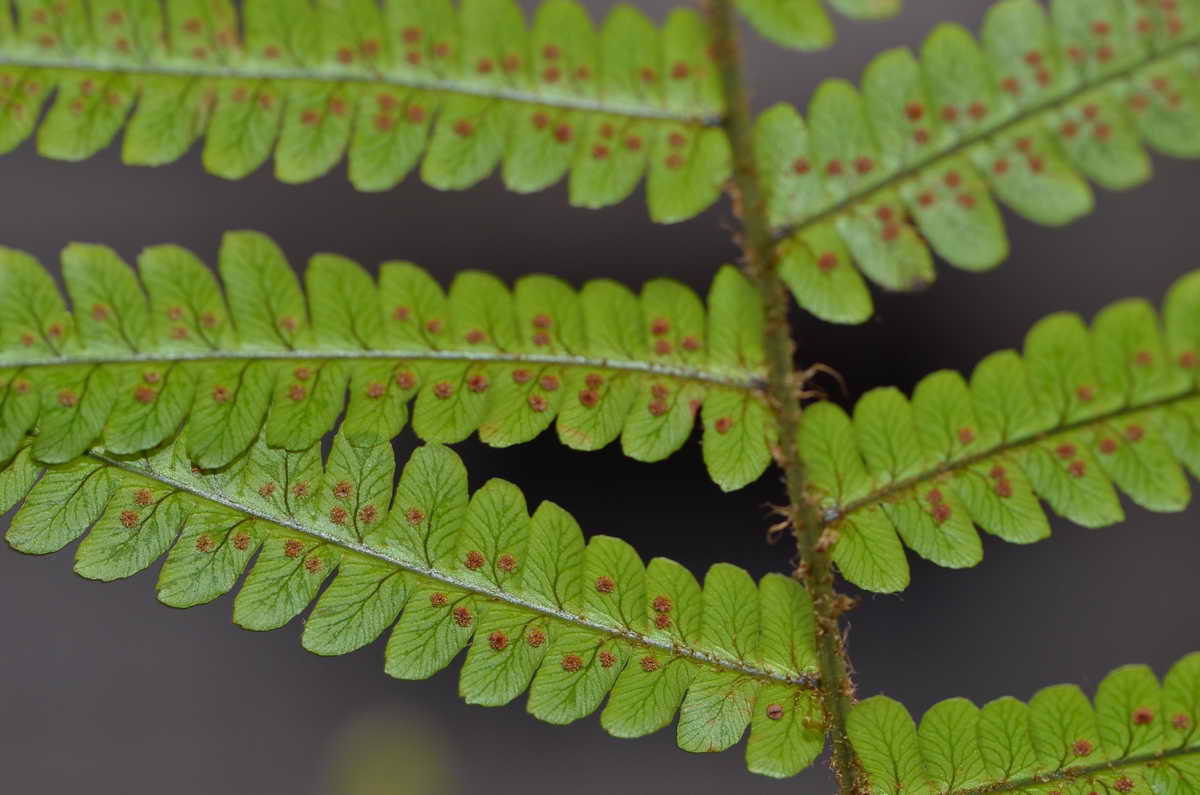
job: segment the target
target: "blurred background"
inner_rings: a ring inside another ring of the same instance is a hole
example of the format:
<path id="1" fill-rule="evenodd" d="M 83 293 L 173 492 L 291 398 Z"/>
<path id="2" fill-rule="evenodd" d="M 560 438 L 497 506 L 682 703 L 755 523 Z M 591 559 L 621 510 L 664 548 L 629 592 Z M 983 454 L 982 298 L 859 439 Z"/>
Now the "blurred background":
<path id="1" fill-rule="evenodd" d="M 323 659 L 299 648 L 300 623 L 261 636 L 230 625 L 231 596 L 185 612 L 163 608 L 152 595 L 156 568 L 123 582 L 99 586 L 71 574 L 71 548 L 45 560 L 29 559 L 0 544 L 0 766 L 7 791 L 27 793 L 330 793 L 341 795 L 396 793 L 830 792 L 833 784 L 823 764 L 784 784 L 749 776 L 740 747 L 721 754 L 694 757 L 675 748 L 673 728 L 634 742 L 609 738 L 595 715 L 563 729 L 527 717 L 522 700 L 502 709 L 467 707 L 456 696 L 457 663 L 428 682 L 396 682 L 382 673 L 382 642 L 343 658 Z M 716 266 L 735 257 L 726 203 L 676 227 L 650 224 L 641 195 L 602 213 L 568 208 L 563 185 L 530 197 L 508 193 L 495 178 L 466 193 L 437 193 L 413 178 L 382 196 L 355 193 L 341 171 L 297 188 L 277 183 L 267 167 L 235 184 L 202 173 L 198 153 L 160 170 L 123 168 L 114 147 L 79 166 L 40 159 L 28 144 L 0 160 L 0 243 L 29 251 L 51 264 L 69 240 L 109 243 L 130 260 L 147 244 L 180 242 L 212 263 L 222 231 L 250 227 L 274 236 L 297 267 L 319 250 L 342 253 L 371 266 L 391 258 L 422 263 L 446 284 L 459 269 L 481 266 L 511 279 L 543 270 L 579 283 L 592 276 L 615 277 L 632 286 L 665 274 L 704 291 Z M 1092 689 L 1107 670 L 1127 662 L 1148 662 L 1159 671 L 1200 644 L 1200 610 L 1193 594 L 1200 543 L 1196 511 L 1155 516 L 1128 505 L 1128 523 L 1094 532 L 1055 521 L 1053 538 L 1029 548 L 984 538 L 986 560 L 974 570 L 953 572 L 913 559 L 913 585 L 900 596 L 867 596 L 848 621 L 860 695 L 888 693 L 919 713 L 940 698 L 963 695 L 980 703 L 1008 693 L 1024 698 L 1043 685 L 1070 680 Z M 853 396 L 888 383 L 909 390 L 922 375 L 939 368 L 967 370 L 986 353 L 1020 344 L 1029 325 L 1052 310 L 1072 309 L 1089 315 L 1111 300 L 1133 295 L 1158 299 L 1174 278 L 1200 264 L 1200 238 L 1195 229 L 1200 163 L 1159 160 L 1152 184 L 1125 194 L 1097 193 L 1097 212 L 1064 230 L 1045 230 L 1008 215 L 1014 255 L 992 274 L 972 275 L 941 266 L 937 282 L 919 296 L 876 295 L 878 315 L 861 328 L 834 327 L 794 313 L 803 362 L 824 362 L 844 373 Z M 532 504 L 551 498 L 573 512 L 587 532 L 620 536 L 648 557 L 670 555 L 701 576 L 712 562 L 729 561 L 759 574 L 786 570 L 792 546 L 765 543 L 766 505 L 783 497 L 773 472 L 740 492 L 725 496 L 705 477 L 697 435 L 667 463 L 649 466 L 623 458 L 615 446 L 594 454 L 571 453 L 548 436 L 532 444 L 497 452 L 472 440 L 459 446 L 475 486 L 496 475 L 524 488 Z M 786 99 L 803 106 L 818 80 L 836 75 L 856 79 L 872 55 L 888 46 L 915 45 L 942 19 L 979 27 L 985 0 L 910 0 L 899 18 L 884 24 L 839 23 L 840 45 L 814 56 L 786 52 L 746 33 L 756 104 Z M 671 8 L 668 0 L 640 0 L 658 20 Z M 612 3 L 588 2 L 598 18 Z"/>

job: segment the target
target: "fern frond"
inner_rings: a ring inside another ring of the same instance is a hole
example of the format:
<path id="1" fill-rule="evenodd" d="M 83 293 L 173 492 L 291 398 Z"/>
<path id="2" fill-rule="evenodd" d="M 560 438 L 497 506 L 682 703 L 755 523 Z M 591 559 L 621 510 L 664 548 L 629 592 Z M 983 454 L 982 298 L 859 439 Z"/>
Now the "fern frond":
<path id="1" fill-rule="evenodd" d="M 1110 672 L 1099 685 L 1092 703 L 1076 685 L 1061 684 L 1040 689 L 1027 704 L 1010 697 L 1001 697 L 979 708 L 963 697 L 945 700 L 928 709 L 917 727 L 904 705 L 880 695 L 857 704 L 849 714 L 848 732 L 876 795 L 925 792 L 943 795 L 970 795 L 1001 792 L 1140 795 L 1195 792 L 1200 784 L 1200 654 L 1194 652 L 1174 664 L 1161 684 L 1147 665 L 1127 665 Z"/>
<path id="2" fill-rule="evenodd" d="M 789 105 L 777 105 L 757 120 L 756 145 L 771 223 L 780 233 L 780 271 L 802 308 L 832 322 L 863 323 L 874 309 L 861 273 L 885 289 L 909 290 L 935 279 L 931 250 L 955 266 L 976 272 L 992 268 L 1008 256 L 1008 240 L 993 194 L 1018 214 L 1039 224 L 1064 225 L 1091 211 L 1094 202 L 1089 179 L 1108 189 L 1126 189 L 1148 180 L 1152 166 L 1142 142 L 1175 157 L 1200 157 L 1200 0 L 1137 4 L 1120 0 L 1056 0 L 1048 17 L 1038 0 L 1001 0 L 986 15 L 980 44 L 959 25 L 941 25 L 924 41 L 919 60 L 905 48 L 884 52 L 867 67 L 860 90 L 843 80 L 825 81 L 810 102 L 807 122 Z"/>
<path id="3" fill-rule="evenodd" d="M 809 51 L 826 48 L 833 43 L 835 36 L 833 25 L 820 0 L 736 0 L 735 5 L 748 19 L 759 34 L 781 46 Z M 901 0 L 824 0 L 836 11 L 852 19 L 881 19 L 893 16 L 901 9 Z"/>
<path id="4" fill-rule="evenodd" d="M 440 190 L 472 187 L 499 166 L 506 186 L 521 193 L 545 189 L 570 172 L 570 201 L 580 207 L 602 207 L 625 200 L 646 172 L 649 211 L 657 222 L 683 221 L 714 203 L 730 170 L 729 146 L 723 131 L 708 124 L 724 112 L 718 77 L 710 58 L 708 29 L 694 10 L 676 9 L 659 32 L 642 13 L 625 4 L 614 9 L 599 34 L 577 0 L 546 0 L 529 29 L 515 0 L 464 0 L 458 10 L 447 0 L 246 0 L 240 13 L 229 0 L 17 0 L 17 23 L 12 24 L 8 0 L 0 2 L 0 152 L 7 152 L 34 132 L 42 105 L 56 91 L 57 96 L 37 134 L 38 150 L 47 157 L 74 161 L 93 156 L 126 127 L 121 157 L 129 164 L 157 165 L 177 160 L 202 136 L 205 169 L 229 180 L 245 177 L 274 154 L 276 177 L 290 183 L 319 178 L 347 155 L 350 181 L 362 191 L 392 188 L 421 161 L 422 180 Z"/>
<path id="5" fill-rule="evenodd" d="M 219 470 L 194 469 L 182 441 L 133 458 L 98 450 L 40 471 L 31 446 L 23 445 L 0 473 L 0 512 L 27 495 L 7 534 L 8 543 L 24 553 L 53 553 L 90 530 L 75 552 L 75 571 L 83 577 L 108 581 L 132 575 L 166 555 L 156 584 L 160 602 L 179 608 L 205 603 L 230 590 L 250 565 L 233 607 L 234 622 L 249 630 L 270 630 L 286 625 L 317 598 L 303 629 L 304 648 L 321 655 L 348 654 L 391 630 L 384 661 L 386 673 L 404 679 L 427 679 L 468 648 L 458 689 L 468 703 L 501 706 L 529 689 L 528 711 L 542 720 L 563 725 L 593 713 L 609 695 L 600 722 L 616 737 L 637 737 L 665 728 L 679 711 L 678 744 L 694 752 L 727 750 L 751 727 L 747 758 L 751 769 L 771 776 L 794 775 L 823 748 L 822 718 L 815 688 L 815 634 L 811 601 L 797 580 L 768 574 L 757 587 L 746 571 L 723 563 L 709 569 L 703 590 L 686 568 L 662 558 L 645 566 L 631 546 L 615 538 L 594 535 L 587 544 L 571 514 L 546 501 L 530 517 L 522 492 L 507 481 L 491 480 L 468 497 L 467 473 L 455 453 L 437 444 L 420 448 L 410 457 L 393 495 L 394 455 L 390 443 L 356 446 L 343 431 L 336 436 L 324 466 L 319 443 L 297 453 L 273 449 L 261 436 L 249 451 Z"/>
<path id="6" fill-rule="evenodd" d="M 263 425 L 271 447 L 304 450 L 332 429 L 344 409 L 346 435 L 356 444 L 370 445 L 398 436 L 412 407 L 413 428 L 422 439 L 452 444 L 476 432 L 490 446 L 507 446 L 531 440 L 557 420 L 557 435 L 570 448 L 594 451 L 620 437 L 625 454 L 642 461 L 662 460 L 683 445 L 701 416 L 704 458 L 715 481 L 728 491 L 757 479 L 769 464 L 774 425 L 763 395 L 762 310 L 755 289 L 734 267 L 724 267 L 713 280 L 708 313 L 694 291 L 665 278 L 647 282 L 640 297 L 609 279 L 589 281 L 578 294 L 560 279 L 542 275 L 521 278 L 511 293 L 497 278 L 475 270 L 459 273 L 446 294 L 426 272 L 407 262 L 382 265 L 378 285 L 359 265 L 339 256 L 315 255 L 301 286 L 278 247 L 261 233 L 227 233 L 218 258 L 225 295 L 213 275 L 192 253 L 171 245 L 149 248 L 140 256 L 138 275 L 107 247 L 75 244 L 63 253 L 63 273 L 74 310 L 70 314 L 49 274 L 29 255 L 0 247 L 0 461 L 10 457 L 27 430 L 37 428 L 34 456 L 47 463 L 69 462 L 97 443 L 121 454 L 143 452 L 172 437 L 183 424 L 192 461 L 203 468 L 221 467 L 248 448 Z"/>
<path id="7" fill-rule="evenodd" d="M 1089 329 L 1078 315 L 1063 312 L 1043 319 L 1026 336 L 1023 358 L 1013 351 L 998 352 L 981 361 L 968 382 L 955 372 L 941 370 L 920 381 L 910 401 L 893 387 L 873 390 L 857 401 L 852 418 L 832 403 L 816 403 L 805 410 L 797 444 L 809 470 L 813 498 L 821 507 L 834 561 L 848 580 L 871 591 L 897 591 L 907 586 L 909 569 L 899 539 L 920 556 L 944 567 L 972 567 L 982 559 L 982 547 L 975 526 L 1012 543 L 1033 543 L 1051 533 L 1039 496 L 1058 514 L 1085 527 L 1100 527 L 1124 520 L 1114 484 L 1140 506 L 1156 511 L 1181 511 L 1188 503 L 1191 491 L 1183 468 L 1200 478 L 1200 271 L 1179 279 L 1166 296 L 1162 325 L 1148 301 L 1129 299 L 1101 310 Z"/>

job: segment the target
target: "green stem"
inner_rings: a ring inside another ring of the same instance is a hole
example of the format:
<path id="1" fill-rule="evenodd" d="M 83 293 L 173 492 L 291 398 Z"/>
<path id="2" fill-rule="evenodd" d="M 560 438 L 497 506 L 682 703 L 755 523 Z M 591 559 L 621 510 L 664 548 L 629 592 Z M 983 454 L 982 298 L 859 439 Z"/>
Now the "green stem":
<path id="1" fill-rule="evenodd" d="M 854 698 L 839 621 L 843 600 L 834 589 L 834 576 L 828 545 L 822 541 L 820 518 L 815 505 L 806 498 L 806 468 L 796 446 L 801 410 L 793 364 L 795 347 L 788 318 L 789 294 L 777 273 L 773 238 L 767 221 L 764 196 L 759 183 L 753 149 L 753 125 L 745 82 L 733 0 L 709 0 L 709 10 L 714 31 L 714 48 L 728 109 L 724 125 L 731 143 L 734 161 L 734 180 L 731 189 L 735 212 L 742 224 L 737 236 L 743 251 L 745 268 L 758 285 L 766 317 L 765 343 L 768 371 L 768 399 L 776 420 L 779 436 L 775 457 L 784 473 L 789 503 L 788 512 L 801 561 L 797 571 L 813 599 L 817 620 L 817 640 L 821 695 L 831 747 L 831 764 L 842 793 L 865 791 L 862 772 L 847 736 L 846 719 Z"/>

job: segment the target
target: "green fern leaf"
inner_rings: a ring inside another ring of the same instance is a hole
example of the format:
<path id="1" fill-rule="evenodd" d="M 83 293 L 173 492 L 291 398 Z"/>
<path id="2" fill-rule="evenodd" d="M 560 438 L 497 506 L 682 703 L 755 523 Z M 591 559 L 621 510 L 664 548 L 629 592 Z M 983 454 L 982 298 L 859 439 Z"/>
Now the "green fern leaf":
<path id="1" fill-rule="evenodd" d="M 805 51 L 824 49 L 833 43 L 835 36 L 832 22 L 819 0 L 737 0 L 736 7 L 751 23 L 758 33 L 779 45 Z M 895 15 L 901 8 L 901 0 L 826 0 L 827 4 L 840 13 L 852 19 L 884 19 Z"/>
<path id="2" fill-rule="evenodd" d="M 906 708 L 883 695 L 867 699 L 854 706 L 848 720 L 848 733 L 875 793 L 927 792 L 960 795 L 1003 792 L 1098 792 L 1133 793 L 1190 792 L 1200 785 L 1200 747 L 1195 728 L 1200 717 L 1195 687 L 1200 676 L 1200 653 L 1193 653 L 1176 662 L 1161 683 L 1147 665 L 1126 665 L 1107 674 L 1091 702 L 1075 685 L 1056 685 L 1039 690 L 1027 704 L 1006 696 L 979 708 L 961 697 L 940 702 L 925 712 L 918 730 Z"/>
<path id="3" fill-rule="evenodd" d="M 905 48 L 882 53 L 866 68 L 860 89 L 838 79 L 825 82 L 813 95 L 805 121 L 791 105 L 777 105 L 758 117 L 755 145 L 767 200 L 768 220 L 780 236 L 780 274 L 801 306 L 825 321 L 863 323 L 874 311 L 862 276 L 889 290 L 914 290 L 934 280 L 933 252 L 958 267 L 976 272 L 998 266 L 1009 254 L 1004 225 L 993 196 L 1023 217 L 1045 225 L 1064 225 L 1091 211 L 1094 199 L 1088 179 L 1111 190 L 1128 189 L 1149 179 L 1151 168 L 1143 143 L 1175 158 L 1200 156 L 1200 3 L 1135 4 L 1114 0 L 1058 0 L 1048 13 L 1037 0 L 1000 0 L 986 15 L 979 42 L 959 25 L 941 25 L 925 40 L 918 58 Z"/>
<path id="4" fill-rule="evenodd" d="M 831 554 L 845 578 L 866 589 L 887 592 L 901 590 L 908 583 L 908 566 L 899 540 L 919 555 L 943 567 L 975 566 L 983 556 L 977 527 L 1008 542 L 1026 544 L 1048 537 L 1051 529 L 1038 497 L 1059 515 L 1090 528 L 1114 524 L 1124 519 L 1117 488 L 1142 507 L 1157 511 L 1183 511 L 1191 497 L 1185 471 L 1200 477 L 1200 393 L 1197 388 L 1200 336 L 1200 272 L 1181 278 L 1168 292 L 1161 321 L 1146 301 L 1125 299 L 1099 312 L 1089 330 L 1077 315 L 1060 312 L 1041 321 L 1027 334 L 1023 357 L 1009 350 L 984 358 L 968 380 L 944 370 L 922 379 L 909 400 L 895 388 L 875 389 L 858 400 L 851 417 L 832 403 L 817 403 L 805 409 L 797 445 L 810 473 L 811 495 L 824 512 L 824 523 L 835 542 Z"/>
<path id="5" fill-rule="evenodd" d="M 86 578 L 106 581 L 132 576 L 165 555 L 157 585 L 159 601 L 178 608 L 205 603 L 231 590 L 247 566 L 250 570 L 234 601 L 234 622 L 246 629 L 271 630 L 285 625 L 316 601 L 304 625 L 304 648 L 321 655 L 340 655 L 368 645 L 389 630 L 384 669 L 394 677 L 423 680 L 445 667 L 466 648 L 459 693 L 471 704 L 503 705 L 529 690 L 528 711 L 540 719 L 565 725 L 604 707 L 601 724 L 617 737 L 641 736 L 666 727 L 679 712 L 678 745 L 689 751 L 724 751 L 751 730 L 748 764 L 756 772 L 778 777 L 794 775 L 813 761 L 825 744 L 816 690 L 815 620 L 811 600 L 797 580 L 770 574 L 756 585 L 745 571 L 722 563 L 710 569 L 703 590 L 689 572 L 674 562 L 657 558 L 647 568 L 628 543 L 598 535 L 586 542 L 575 519 L 553 503 L 544 503 L 530 516 L 523 494 L 511 483 L 493 479 L 469 495 L 465 468 L 453 451 L 432 443 L 413 452 L 393 494 L 394 459 L 390 442 L 361 447 L 339 432 L 324 463 L 319 444 L 295 452 L 273 449 L 263 436 L 227 466 L 204 470 L 193 467 L 182 439 L 138 456 L 117 456 L 97 447 L 67 464 L 36 465 L 25 442 L 0 470 L 0 511 L 22 502 L 6 538 L 19 551 L 40 554 L 56 551 L 86 533 L 75 554 L 75 571 Z"/>
<path id="6" fill-rule="evenodd" d="M 219 257 L 222 288 L 195 256 L 175 246 L 150 247 L 139 259 L 139 276 L 103 246 L 71 245 L 63 254 L 63 274 L 74 309 L 73 320 L 47 273 L 27 254 L 0 248 L 0 382 L 0 458 L 11 457 L 26 430 L 37 427 L 33 453 L 44 463 L 68 463 L 99 440 L 111 453 L 130 454 L 152 449 L 186 426 L 189 456 L 201 468 L 223 467 L 249 446 L 262 427 L 272 448 L 305 450 L 331 429 L 345 410 L 344 434 L 356 444 L 367 446 L 398 436 L 411 411 L 414 430 L 424 439 L 452 444 L 476 432 L 490 446 L 507 446 L 531 440 L 555 423 L 559 438 L 573 449 L 596 450 L 619 438 L 627 455 L 642 461 L 662 460 L 685 444 L 699 415 L 704 426 L 703 453 L 715 483 L 730 491 L 758 479 L 769 463 L 775 425 L 765 403 L 761 303 L 753 286 L 732 266 L 719 271 L 709 296 L 709 312 L 692 290 L 668 279 L 650 281 L 639 298 L 613 281 L 591 281 L 578 293 L 549 275 L 522 278 L 513 291 L 488 274 L 468 270 L 455 278 L 447 295 L 429 275 L 409 263 L 387 263 L 377 283 L 356 263 L 330 254 L 313 257 L 302 286 L 274 242 L 255 232 L 226 234 Z"/>
<path id="7" fill-rule="evenodd" d="M 43 104 L 55 97 L 36 135 L 40 154 L 62 160 L 84 160 L 108 145 L 125 126 L 122 157 L 127 164 L 158 165 L 175 161 L 202 138 L 205 169 L 226 179 L 242 179 L 274 156 L 275 177 L 290 184 L 320 178 L 345 157 L 351 182 L 361 191 L 387 191 L 419 165 L 424 182 L 441 190 L 470 188 L 498 168 L 507 187 L 520 193 L 542 190 L 569 175 L 573 205 L 603 207 L 625 200 L 648 170 L 647 198 L 652 218 L 665 223 L 689 219 L 715 202 L 731 168 L 727 137 L 713 123 L 724 111 L 718 76 L 709 54 L 708 29 L 694 10 L 674 10 L 661 32 L 631 6 L 617 6 L 599 34 L 576 0 L 547 0 L 535 13 L 531 28 L 514 0 L 465 0 L 457 10 L 446 0 L 415 3 L 362 0 L 246 0 L 240 13 L 232 3 L 177 0 L 18 2 L 15 28 L 7 0 L 0 7 L 8 31 L 0 31 L 0 153 L 8 152 L 34 133 Z"/>

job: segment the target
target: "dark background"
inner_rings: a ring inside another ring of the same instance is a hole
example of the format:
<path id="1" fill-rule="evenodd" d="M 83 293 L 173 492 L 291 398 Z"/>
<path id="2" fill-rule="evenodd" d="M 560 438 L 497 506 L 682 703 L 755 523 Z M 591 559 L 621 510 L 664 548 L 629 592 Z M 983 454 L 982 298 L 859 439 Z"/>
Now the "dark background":
<path id="1" fill-rule="evenodd" d="M 230 625 L 231 596 L 185 612 L 156 604 L 153 571 L 104 587 L 71 574 L 71 549 L 45 560 L 27 558 L 0 544 L 0 766 L 6 791 L 36 793 L 251 793 L 352 791 L 329 781 L 329 760 L 360 754 L 353 767 L 378 767 L 397 792 L 475 791 L 541 793 L 830 791 L 832 781 L 822 765 L 787 784 L 745 774 L 741 747 L 715 756 L 692 756 L 675 749 L 673 728 L 635 742 L 608 738 L 594 715 L 566 729 L 528 718 L 521 701 L 501 710 L 467 707 L 456 698 L 457 663 L 427 683 L 395 682 L 381 671 L 382 643 L 343 658 L 321 659 L 298 647 L 299 623 L 261 636 Z M 532 197 L 510 194 L 495 179 L 466 193 L 436 193 L 413 178 L 384 196 L 355 193 L 340 172 L 298 188 L 278 184 L 266 168 L 236 184 L 203 174 L 196 154 L 161 170 L 124 168 L 112 148 L 80 166 L 43 160 L 27 145 L 0 160 L 0 243 L 32 252 L 51 263 L 68 240 L 107 242 L 131 260 L 144 245 L 177 241 L 212 262 L 222 231 L 249 227 L 273 235 L 297 266 L 318 250 L 343 253 L 372 266 L 388 258 L 418 261 L 445 282 L 462 267 L 487 267 L 508 279 L 539 270 L 579 283 L 589 276 L 614 276 L 631 285 L 665 274 L 704 290 L 716 266 L 736 256 L 727 234 L 731 214 L 724 202 L 698 219 L 666 228 L 649 223 L 641 195 L 603 213 L 570 209 L 562 185 Z M 913 559 L 913 584 L 902 596 L 870 596 L 850 618 L 850 642 L 862 696 L 886 692 L 918 713 L 940 698 L 961 695 L 980 703 L 1006 693 L 1027 697 L 1041 685 L 1070 680 L 1091 688 L 1117 664 L 1140 661 L 1162 670 L 1199 644 L 1193 582 L 1200 545 L 1195 510 L 1168 517 L 1130 508 L 1127 524 L 1095 532 L 1055 521 L 1053 538 L 1028 549 L 985 538 L 985 560 L 977 569 L 951 573 Z M 1002 268 L 974 276 L 941 266 L 937 283 L 917 296 L 877 295 L 878 316 L 857 329 L 825 325 L 795 313 L 803 361 L 823 361 L 845 373 L 854 395 L 883 383 L 910 389 L 922 374 L 944 367 L 966 370 L 990 351 L 1019 344 L 1028 325 L 1051 311 L 1070 308 L 1088 314 L 1124 295 L 1158 298 L 1174 278 L 1200 263 L 1196 202 L 1200 164 L 1160 160 L 1152 184 L 1126 194 L 1097 193 L 1097 212 L 1064 230 L 1047 230 L 1008 215 L 1014 255 Z M 515 481 L 535 503 L 550 497 L 576 514 L 586 531 L 617 535 L 635 544 L 645 558 L 667 554 L 701 574 L 714 561 L 730 561 L 758 573 L 785 570 L 792 548 L 764 542 L 765 504 L 782 498 L 774 473 L 736 494 L 723 496 L 704 474 L 697 437 L 667 463 L 647 466 L 623 458 L 615 447 L 593 454 L 570 453 L 547 436 L 538 442 L 504 451 L 491 451 L 473 440 L 460 446 L 475 485 L 496 474 Z M 827 53 L 800 56 L 747 36 L 758 105 L 784 98 L 803 105 L 818 79 L 857 76 L 873 53 L 891 45 L 915 45 L 938 20 L 953 19 L 977 28 L 987 4 L 981 0 L 911 0 L 901 17 L 886 24 L 839 24 L 842 43 Z M 441 763 L 456 785 L 420 778 Z M 643 3 L 661 20 L 669 2 Z"/>

